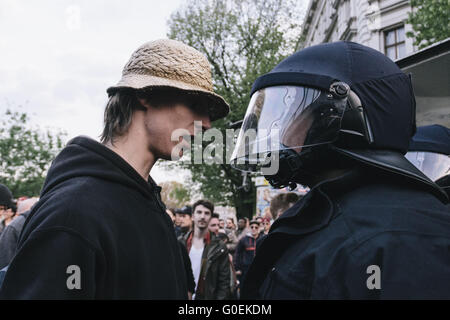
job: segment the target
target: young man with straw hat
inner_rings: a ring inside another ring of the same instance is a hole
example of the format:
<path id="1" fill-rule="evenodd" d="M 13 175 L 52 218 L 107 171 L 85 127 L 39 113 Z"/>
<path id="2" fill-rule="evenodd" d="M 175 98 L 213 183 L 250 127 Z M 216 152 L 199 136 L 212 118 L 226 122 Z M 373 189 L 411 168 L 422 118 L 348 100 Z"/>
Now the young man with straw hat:
<path id="1" fill-rule="evenodd" d="M 135 51 L 123 70 L 122 78 L 117 85 L 108 89 L 109 99 L 105 110 L 104 127 L 100 143 L 86 137 L 77 137 L 70 141 L 52 163 L 37 206 L 33 209 L 21 235 L 16 255 L 10 264 L 0 294 L 0 298 L 7 299 L 187 299 L 187 289 L 181 256 L 171 221 L 160 198 L 160 189 L 148 174 L 158 159 L 171 159 L 172 150 L 179 141 L 171 141 L 171 134 L 176 129 L 184 129 L 194 136 L 194 121 L 201 121 L 203 130 L 210 128 L 210 122 L 226 116 L 229 110 L 227 103 L 213 92 L 209 62 L 203 55 L 193 48 L 173 40 L 158 40 L 145 44 Z"/>

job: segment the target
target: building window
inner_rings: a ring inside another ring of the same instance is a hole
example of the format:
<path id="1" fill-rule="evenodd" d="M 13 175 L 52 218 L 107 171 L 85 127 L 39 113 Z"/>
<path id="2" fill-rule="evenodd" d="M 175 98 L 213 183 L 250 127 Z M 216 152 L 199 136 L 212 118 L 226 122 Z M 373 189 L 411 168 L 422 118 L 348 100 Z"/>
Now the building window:
<path id="1" fill-rule="evenodd" d="M 384 36 L 385 52 L 386 56 L 387 56 L 393 60 L 401 58 L 406 55 L 405 44 L 405 32 L 404 25 L 395 29 L 391 29 L 384 32 Z"/>

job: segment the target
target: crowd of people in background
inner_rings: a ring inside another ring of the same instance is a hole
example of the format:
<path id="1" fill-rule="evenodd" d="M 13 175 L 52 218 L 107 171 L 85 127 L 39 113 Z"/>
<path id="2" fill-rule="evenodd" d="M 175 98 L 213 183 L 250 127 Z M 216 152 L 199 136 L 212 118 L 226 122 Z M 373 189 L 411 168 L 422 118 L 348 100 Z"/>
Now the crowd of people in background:
<path id="1" fill-rule="evenodd" d="M 297 193 L 282 193 L 273 198 L 270 204 L 269 215 L 260 216 L 254 215 L 251 220 L 247 217 L 241 217 L 235 223 L 235 218 L 227 216 L 222 218 L 219 214 L 214 212 L 214 204 L 206 200 L 200 200 L 191 205 L 186 205 L 180 208 L 169 208 L 165 210 L 173 222 L 176 236 L 180 244 L 188 281 L 188 297 L 194 299 L 208 299 L 212 300 L 233 299 L 239 299 L 240 288 L 245 279 L 247 271 L 255 255 L 256 248 L 264 239 L 269 232 L 271 225 L 281 214 L 292 206 L 300 197 Z"/>
<path id="2" fill-rule="evenodd" d="M 278 217 L 298 200 L 300 196 L 294 193 L 282 193 L 272 199 L 270 203 L 270 215 L 247 217 L 242 217 L 235 221 L 235 217 L 222 217 L 214 211 L 214 204 L 206 200 L 198 200 L 192 206 L 186 205 L 180 208 L 170 208 L 166 210 L 173 223 L 175 233 L 177 237 L 186 275 L 189 299 L 207 299 L 211 300 L 238 299 L 240 287 L 245 278 L 248 269 L 255 255 L 256 248 L 268 233 L 272 224 Z M 0 184 L 0 269 L 8 266 L 14 256 L 23 226 L 33 207 L 38 201 L 37 197 L 22 197 L 16 200 L 7 186 Z"/>
<path id="3" fill-rule="evenodd" d="M 0 269 L 1 269 L 8 265 L 13 257 L 16 250 L 20 234 L 21 231 L 26 220 L 30 213 L 32 206 L 38 201 L 38 197 L 21 197 L 16 200 L 7 186 L 0 184 L 0 261 Z"/>

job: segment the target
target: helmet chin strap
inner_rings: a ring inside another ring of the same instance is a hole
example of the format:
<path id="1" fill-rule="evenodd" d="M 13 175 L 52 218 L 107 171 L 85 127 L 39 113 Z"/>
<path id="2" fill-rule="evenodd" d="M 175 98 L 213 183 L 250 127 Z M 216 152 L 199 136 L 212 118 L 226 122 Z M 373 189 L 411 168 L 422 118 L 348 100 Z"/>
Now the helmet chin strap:
<path id="1" fill-rule="evenodd" d="M 311 186 L 317 178 L 316 170 L 318 166 L 323 160 L 320 156 L 322 149 L 328 149 L 328 145 L 320 145 L 322 146 L 304 147 L 300 153 L 299 153 L 292 149 L 284 149 L 279 152 L 279 169 L 276 175 L 264 176 L 274 188 L 281 188 L 288 187 L 292 190 L 296 188 L 297 183 L 309 186 Z"/>

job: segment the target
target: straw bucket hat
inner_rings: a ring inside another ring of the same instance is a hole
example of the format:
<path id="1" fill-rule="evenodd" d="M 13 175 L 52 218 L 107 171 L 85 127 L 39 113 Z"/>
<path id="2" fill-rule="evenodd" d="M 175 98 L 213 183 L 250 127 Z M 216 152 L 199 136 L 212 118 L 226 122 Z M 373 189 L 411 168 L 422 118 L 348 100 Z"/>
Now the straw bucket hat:
<path id="1" fill-rule="evenodd" d="M 212 121 L 225 117 L 229 111 L 229 106 L 222 97 L 214 93 L 213 89 L 210 65 L 208 61 L 204 55 L 195 49 L 176 40 L 165 39 L 161 39 L 146 43 L 136 50 L 132 55 L 122 72 L 122 77 L 116 86 L 108 87 L 107 92 L 110 96 L 118 90 L 127 88 L 138 89 L 167 88 L 167 87 L 174 88 L 193 94 L 197 94 L 207 98 L 209 111 L 208 112 Z"/>

